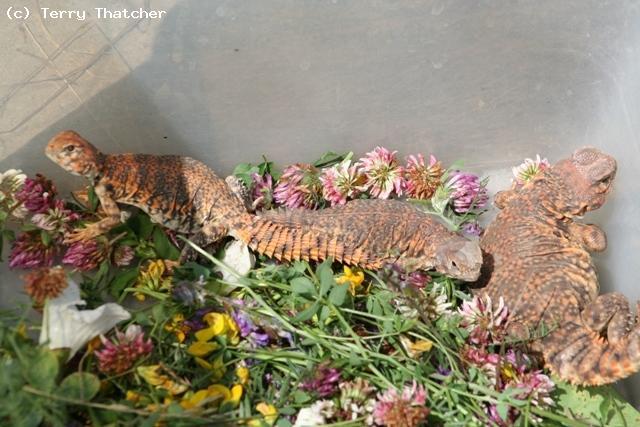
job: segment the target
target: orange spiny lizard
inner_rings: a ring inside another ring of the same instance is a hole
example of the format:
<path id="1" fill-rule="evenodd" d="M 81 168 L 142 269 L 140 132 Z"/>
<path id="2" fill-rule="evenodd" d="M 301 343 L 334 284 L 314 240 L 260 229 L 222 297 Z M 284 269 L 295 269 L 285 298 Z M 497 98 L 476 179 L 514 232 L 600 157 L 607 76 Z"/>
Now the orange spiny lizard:
<path id="1" fill-rule="evenodd" d="M 46 155 L 67 171 L 88 178 L 92 183 L 106 216 L 69 236 L 68 241 L 84 240 L 103 234 L 119 223 L 121 217 L 118 203 L 135 206 L 148 214 L 153 221 L 176 231 L 196 235 L 196 242 L 203 244 L 212 243 L 229 234 L 247 243 L 253 250 L 281 260 L 323 260 L 331 257 L 340 262 L 375 269 L 382 267 L 386 263 L 399 263 L 408 270 L 433 268 L 448 276 L 468 281 L 478 279 L 482 260 L 479 244 L 451 232 L 430 216 L 405 202 L 380 200 L 353 201 L 344 206 L 315 211 L 300 210 L 269 212 L 255 216 L 247 212 L 239 196 L 230 190 L 226 183 L 204 164 L 188 157 L 135 154 L 103 154 L 74 131 L 65 131 L 56 135 L 46 146 Z"/>
<path id="2" fill-rule="evenodd" d="M 576 150 L 573 155 L 544 170 L 530 182 L 521 187 L 497 194 L 496 205 L 502 209 L 484 233 L 481 243 L 485 261 L 476 292 L 488 295 L 496 303 L 501 296 L 511 313 L 507 327 L 515 336 L 525 337 L 543 325 L 552 328 L 551 333 L 532 342 L 533 349 L 541 352 L 548 367 L 564 379 L 581 385 L 596 385 L 614 382 L 640 370 L 640 325 L 631 314 L 628 300 L 619 293 L 598 295 L 599 285 L 590 252 L 606 249 L 606 236 L 600 228 L 594 225 L 575 222 L 574 218 L 603 205 L 616 173 L 616 161 L 610 156 L 592 148 Z"/>

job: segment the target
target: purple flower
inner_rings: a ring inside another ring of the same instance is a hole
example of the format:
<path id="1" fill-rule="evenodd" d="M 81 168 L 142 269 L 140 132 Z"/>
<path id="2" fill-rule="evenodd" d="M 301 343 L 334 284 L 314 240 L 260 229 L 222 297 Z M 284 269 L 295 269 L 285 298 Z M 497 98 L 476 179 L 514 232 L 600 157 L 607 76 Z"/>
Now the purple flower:
<path id="1" fill-rule="evenodd" d="M 267 173 L 263 176 L 256 173 L 252 175 L 252 195 L 253 201 L 252 206 L 254 210 L 264 209 L 268 209 L 272 207 L 274 194 L 273 184 L 273 180 L 271 175 Z"/>
<path id="2" fill-rule="evenodd" d="M 469 211 L 473 208 L 480 209 L 486 206 L 488 199 L 488 192 L 478 176 L 470 173 L 454 171 L 447 182 L 446 186 L 453 204 L 453 210 L 457 213 L 465 213 Z"/>
<path id="3" fill-rule="evenodd" d="M 72 244 L 67 250 L 63 257 L 62 264 L 72 266 L 81 271 L 88 271 L 97 267 L 105 258 L 105 251 L 103 246 L 95 239 L 90 239 L 92 240 L 80 241 Z"/>
<path id="4" fill-rule="evenodd" d="M 365 187 L 373 197 L 383 199 L 389 198 L 394 190 L 397 195 L 402 195 L 405 184 L 403 176 L 403 168 L 398 163 L 395 155 L 397 151 L 392 152 L 383 147 L 376 147 L 373 151 L 366 154 L 365 157 L 361 158 L 357 166 L 361 168 L 367 179 Z"/>
<path id="5" fill-rule="evenodd" d="M 238 310 L 233 310 L 232 316 L 239 328 L 241 337 L 245 338 L 252 348 L 263 347 L 269 344 L 270 336 L 259 329 L 260 328 L 256 326 L 249 315 Z"/>
<path id="6" fill-rule="evenodd" d="M 36 179 L 26 178 L 23 186 L 16 194 L 16 199 L 21 202 L 26 209 L 33 213 L 45 213 L 50 209 L 54 207 L 53 201 L 55 196 L 57 193 L 55 187 L 52 182 L 40 174 L 36 174 Z"/>
<path id="7" fill-rule="evenodd" d="M 340 163 L 330 168 L 324 169 L 320 179 L 323 185 L 323 197 L 333 205 L 338 205 L 345 204 L 347 200 L 356 198 L 363 191 L 364 177 L 361 172 L 358 164 L 352 165 L 350 160 L 345 160 Z"/>
<path id="8" fill-rule="evenodd" d="M 95 352 L 99 365 L 99 370 L 104 373 L 109 374 L 120 374 L 131 368 L 137 359 L 153 351 L 153 345 L 150 339 L 144 340 L 144 333 L 139 325 L 130 324 L 124 333 L 116 330 L 116 338 L 110 341 L 103 336 L 100 337 L 104 348 Z"/>
<path id="9" fill-rule="evenodd" d="M 405 169 L 406 191 L 409 197 L 420 199 L 430 199 L 434 194 L 437 188 L 441 185 L 441 181 L 444 171 L 439 161 L 431 154 L 427 165 L 422 154 L 416 156 L 410 155 L 407 160 L 407 165 Z"/>
<path id="10" fill-rule="evenodd" d="M 462 229 L 462 230 L 465 234 L 473 236 L 477 236 L 479 237 L 483 233 L 483 229 L 479 224 L 477 221 L 471 221 L 463 224 Z"/>
<path id="11" fill-rule="evenodd" d="M 444 376 L 448 376 L 451 374 L 452 370 L 441 365 L 438 365 L 437 369 L 436 367 L 436 372 L 441 375 Z"/>
<path id="12" fill-rule="evenodd" d="M 318 171 L 314 166 L 304 163 L 300 163 L 289 166 L 285 169 L 274 191 L 274 198 L 278 204 L 291 208 L 305 207 L 304 208 L 314 209 L 318 207 L 322 198 L 322 184 L 320 180 Z"/>
<path id="13" fill-rule="evenodd" d="M 11 252 L 9 258 L 9 268 L 21 268 L 26 269 L 40 267 L 52 267 L 55 250 L 53 245 L 47 245 L 43 242 L 40 230 L 20 234 L 17 239 L 13 242 Z"/>
<path id="14" fill-rule="evenodd" d="M 322 363 L 316 367 L 316 369 L 311 378 L 309 378 L 303 381 L 300 386 L 302 390 L 315 392 L 320 397 L 327 397 L 333 395 L 338 389 L 338 384 L 340 380 L 341 372 L 336 368 L 332 368 L 326 363 Z"/>

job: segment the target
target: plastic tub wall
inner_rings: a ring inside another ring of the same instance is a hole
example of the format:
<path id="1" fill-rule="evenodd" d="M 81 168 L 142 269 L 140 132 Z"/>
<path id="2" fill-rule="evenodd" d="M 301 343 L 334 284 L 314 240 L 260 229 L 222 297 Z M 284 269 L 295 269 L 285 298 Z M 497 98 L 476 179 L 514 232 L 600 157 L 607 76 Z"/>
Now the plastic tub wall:
<path id="1" fill-rule="evenodd" d="M 88 14 L 85 20 L 43 18 L 37 1 L 20 1 L 13 6 L 28 6 L 32 15 L 26 20 L 8 20 L 4 13 L 10 2 L 2 2 L 0 37 L 0 170 L 18 167 L 29 173 L 43 172 L 55 180 L 64 193 L 82 183 L 51 164 L 42 153 L 45 142 L 60 129 L 73 128 L 107 152 L 177 153 L 196 157 L 226 175 L 238 161 L 259 161 L 262 153 L 282 164 L 313 159 L 326 150 L 364 152 L 381 143 L 402 153 L 434 153 L 446 163 L 465 158 L 468 168 L 492 176 L 491 189 L 505 188 L 509 182 L 509 167 L 539 153 L 554 162 L 583 145 L 597 146 L 618 158 L 619 170 L 615 191 L 606 207 L 587 218 L 602 225 L 609 237 L 610 248 L 597 260 L 603 291 L 621 291 L 634 301 L 640 298 L 639 225 L 640 155 L 640 9 L 636 1 L 342 1 L 164 1 L 48 1 L 46 6 L 63 10 L 82 9 Z M 144 7 L 168 11 L 162 20 L 97 19 L 93 8 L 109 4 L 112 9 Z M 22 297 L 17 273 L 8 271 L 2 263 L 1 304 L 10 306 Z M 628 396 L 640 394 L 639 376 L 625 383 Z"/>

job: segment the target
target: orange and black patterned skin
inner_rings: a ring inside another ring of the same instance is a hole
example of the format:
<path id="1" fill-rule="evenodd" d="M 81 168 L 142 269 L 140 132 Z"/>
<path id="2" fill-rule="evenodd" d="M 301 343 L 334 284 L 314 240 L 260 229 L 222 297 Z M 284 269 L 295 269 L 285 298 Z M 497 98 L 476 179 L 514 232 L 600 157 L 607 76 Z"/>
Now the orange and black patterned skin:
<path id="1" fill-rule="evenodd" d="M 63 131 L 51 139 L 45 151 L 47 156 L 67 171 L 91 179 L 106 217 L 75 232 L 66 239 L 71 242 L 92 238 L 105 233 L 121 221 L 118 203 L 136 206 L 149 214 L 152 220 L 174 230 L 196 235 L 198 244 L 212 243 L 227 235 L 241 239 L 255 251 L 283 260 L 323 260 L 331 257 L 343 263 L 376 269 L 388 262 L 397 262 L 409 270 L 434 268 L 441 273 L 463 280 L 472 281 L 478 278 L 483 260 L 479 244 L 452 233 L 430 216 L 404 202 L 377 200 L 353 201 L 344 206 L 316 211 L 299 210 L 267 212 L 256 216 L 247 212 L 240 196 L 231 191 L 225 182 L 203 163 L 186 157 L 133 154 L 106 155 L 100 152 L 74 131 Z"/>
<path id="2" fill-rule="evenodd" d="M 112 155 L 103 154 L 74 131 L 66 131 L 58 134 L 50 141 L 45 151 L 48 157 L 68 171 L 77 175 L 85 176 L 93 182 L 96 193 L 107 216 L 98 222 L 78 231 L 69 237 L 67 241 L 75 241 L 94 237 L 104 233 L 120 222 L 120 212 L 117 203 L 135 206 L 147 213 L 153 221 L 180 232 L 199 235 L 199 242 L 212 243 L 230 233 L 232 221 L 247 213 L 237 196 L 230 191 L 226 183 L 204 164 L 191 158 L 171 155 L 120 154 Z"/>
<path id="3" fill-rule="evenodd" d="M 616 162 L 612 157 L 592 148 L 585 148 L 575 152 L 571 158 L 560 161 L 521 188 L 509 190 L 496 196 L 497 206 L 502 209 L 484 233 L 481 244 L 485 259 L 481 278 L 475 286 L 477 292 L 490 296 L 495 303 L 502 296 L 511 314 L 508 326 L 513 335 L 523 337 L 544 325 L 554 329 L 546 336 L 533 342 L 532 347 L 541 352 L 548 367 L 563 379 L 582 385 L 596 385 L 610 383 L 630 375 L 640 369 L 640 327 L 630 313 L 629 304 L 625 297 L 617 293 L 599 295 L 599 283 L 590 253 L 606 249 L 606 236 L 599 227 L 574 221 L 575 217 L 600 207 L 604 203 L 616 173 Z"/>
<path id="4" fill-rule="evenodd" d="M 296 259 L 319 260 L 330 258 L 342 263 L 377 269 L 388 263 L 396 263 L 408 271 L 435 269 L 443 274 L 467 281 L 477 280 L 482 263 L 482 255 L 477 241 L 470 241 L 450 231 L 432 217 L 406 202 L 374 199 L 349 201 L 345 205 L 314 211 L 301 209 L 260 212 L 240 235 L 255 251 L 277 259 L 290 260 Z"/>

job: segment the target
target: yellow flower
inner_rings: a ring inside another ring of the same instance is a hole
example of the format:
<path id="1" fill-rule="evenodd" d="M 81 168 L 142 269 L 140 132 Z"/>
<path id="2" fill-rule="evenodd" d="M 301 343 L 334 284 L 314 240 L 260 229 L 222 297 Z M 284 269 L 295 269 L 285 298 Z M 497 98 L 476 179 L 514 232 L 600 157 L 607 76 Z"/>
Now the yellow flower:
<path id="1" fill-rule="evenodd" d="M 28 339 L 27 328 L 26 324 L 23 322 L 19 322 L 19 323 L 17 326 L 16 331 L 17 335 L 24 339 Z"/>
<path id="2" fill-rule="evenodd" d="M 501 373 L 503 377 L 509 380 L 513 380 L 517 379 L 517 375 L 516 371 L 513 366 L 509 363 L 505 364 L 503 364 L 501 368 Z"/>
<path id="3" fill-rule="evenodd" d="M 159 365 L 150 365 L 146 366 L 141 366 L 137 368 L 137 372 L 146 382 L 155 387 L 167 390 L 170 394 L 175 395 L 185 392 L 188 388 L 185 383 L 179 383 L 171 379 L 169 376 L 161 374 L 162 367 Z"/>
<path id="4" fill-rule="evenodd" d="M 214 384 L 205 389 L 198 390 L 197 392 L 190 392 L 186 394 L 180 402 L 181 407 L 187 410 L 205 406 L 205 405 L 210 404 L 214 406 L 218 406 L 222 404 L 229 404 L 235 407 L 240 401 L 243 391 L 242 386 L 237 384 L 232 387 L 231 390 L 225 386 L 220 384 Z"/>
<path id="5" fill-rule="evenodd" d="M 196 338 L 200 341 L 207 341 L 217 336 L 226 336 L 231 344 L 237 344 L 239 341 L 239 329 L 235 321 L 229 314 L 223 313 L 212 312 L 206 314 L 203 318 L 205 322 L 210 326 L 197 332 L 196 333 Z"/>
<path id="6" fill-rule="evenodd" d="M 188 326 L 184 325 L 184 315 L 180 313 L 173 315 L 171 322 L 166 324 L 164 329 L 170 332 L 174 332 L 179 343 L 183 343 L 186 337 L 186 332 L 188 332 L 189 328 Z"/>
<path id="7" fill-rule="evenodd" d="M 194 393 L 192 392 L 187 393 L 180 402 L 180 406 L 184 409 L 187 410 L 202 406 L 212 401 L 209 394 L 208 390 L 202 389 Z"/>
<path id="8" fill-rule="evenodd" d="M 231 389 L 231 394 L 229 399 L 227 401 L 235 406 L 238 405 L 243 394 L 243 386 L 239 384 L 234 384 Z"/>
<path id="9" fill-rule="evenodd" d="M 249 371 L 247 367 L 241 365 L 236 368 L 236 376 L 238 377 L 240 384 L 245 385 L 247 385 L 249 381 Z"/>
<path id="10" fill-rule="evenodd" d="M 133 403 L 138 403 L 143 396 L 139 393 L 131 390 L 127 390 L 125 399 Z"/>
<path id="11" fill-rule="evenodd" d="M 336 283 L 341 284 L 349 283 L 349 290 L 351 294 L 355 296 L 359 287 L 362 286 L 364 279 L 364 273 L 361 269 L 357 268 L 351 268 L 344 265 L 344 273 L 336 279 Z"/>
<path id="12" fill-rule="evenodd" d="M 146 268 L 141 270 L 138 276 L 136 283 L 133 287 L 140 288 L 144 288 L 155 291 L 171 288 L 171 276 L 166 277 L 165 273 L 168 273 L 165 263 L 162 259 L 157 259 L 149 263 Z M 137 292 L 135 295 L 137 299 L 143 301 L 145 297 L 144 294 Z"/>
<path id="13" fill-rule="evenodd" d="M 216 381 L 222 378 L 225 374 L 226 370 L 222 356 L 219 356 L 211 363 L 199 357 L 194 357 L 197 364 L 205 369 L 211 370 L 212 380 Z"/>
<path id="14" fill-rule="evenodd" d="M 219 345 L 214 342 L 197 341 L 191 344 L 187 350 L 188 353 L 192 355 L 197 357 L 201 357 L 205 356 L 218 349 Z"/>
<path id="15" fill-rule="evenodd" d="M 263 421 L 267 423 L 270 427 L 274 424 L 278 417 L 278 413 L 277 408 L 273 405 L 262 402 L 256 406 L 256 410 L 264 417 Z M 260 427 L 262 424 L 261 420 L 255 420 L 255 419 L 248 422 L 249 427 Z"/>
<path id="16" fill-rule="evenodd" d="M 418 358 L 422 353 L 429 352 L 433 346 L 433 342 L 429 340 L 419 340 L 414 342 L 405 336 L 400 336 L 400 340 L 403 346 L 411 358 Z"/>

